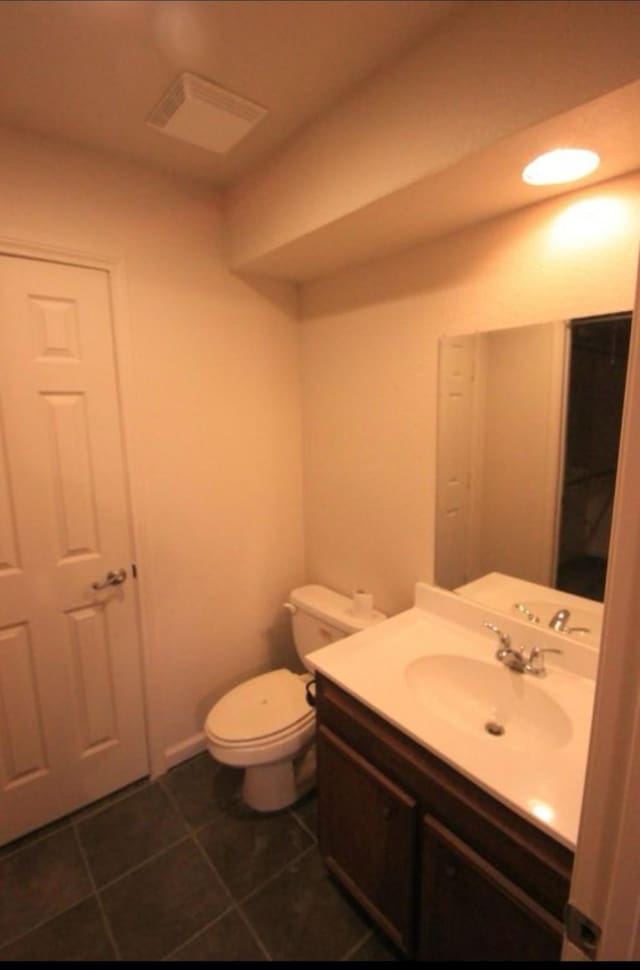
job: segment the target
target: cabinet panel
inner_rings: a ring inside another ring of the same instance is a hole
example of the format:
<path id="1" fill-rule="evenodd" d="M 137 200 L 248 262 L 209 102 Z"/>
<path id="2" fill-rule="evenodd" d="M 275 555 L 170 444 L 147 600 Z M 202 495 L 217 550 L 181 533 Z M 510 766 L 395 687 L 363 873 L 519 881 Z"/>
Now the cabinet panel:
<path id="1" fill-rule="evenodd" d="M 418 958 L 426 960 L 493 961 L 552 961 L 560 959 L 562 940 L 562 924 L 475 852 L 432 817 L 426 815 L 423 821 L 422 888 L 420 906 L 420 934 Z"/>
<path id="2" fill-rule="evenodd" d="M 416 865 L 415 860 L 417 819 L 416 802 L 413 798 L 375 769 L 371 764 L 321 724 L 318 731 L 318 784 L 320 849 L 326 866 L 373 917 L 397 945 L 406 952 L 411 948 Z"/>
<path id="3" fill-rule="evenodd" d="M 323 676 L 317 675 L 317 702 L 318 722 L 331 730 L 384 776 L 412 795 L 420 806 L 420 815 L 428 814 L 437 819 L 482 857 L 491 860 L 492 865 L 561 921 L 567 901 L 573 861 L 572 852 L 488 794 L 458 772 L 374 713 Z"/>

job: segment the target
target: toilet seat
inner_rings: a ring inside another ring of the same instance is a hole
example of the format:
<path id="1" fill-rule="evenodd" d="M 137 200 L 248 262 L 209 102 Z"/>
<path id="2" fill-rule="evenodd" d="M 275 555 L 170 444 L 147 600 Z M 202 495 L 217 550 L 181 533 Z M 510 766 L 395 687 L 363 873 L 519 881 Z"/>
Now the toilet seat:
<path id="1" fill-rule="evenodd" d="M 235 687 L 220 699 L 210 711 L 205 724 L 205 731 L 210 740 L 226 748 L 241 749 L 269 747 L 287 741 L 301 733 L 305 733 L 314 720 L 314 711 L 307 703 L 304 679 L 284 667 L 255 677 Z"/>

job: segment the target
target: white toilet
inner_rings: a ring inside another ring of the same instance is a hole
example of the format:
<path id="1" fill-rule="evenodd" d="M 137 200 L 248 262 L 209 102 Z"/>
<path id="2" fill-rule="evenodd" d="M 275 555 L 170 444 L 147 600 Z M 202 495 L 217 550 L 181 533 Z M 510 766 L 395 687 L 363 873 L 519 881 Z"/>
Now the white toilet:
<path id="1" fill-rule="evenodd" d="M 307 792 L 315 783 L 315 714 L 307 699 L 306 686 L 311 678 L 311 673 L 295 674 L 284 667 L 253 678 L 232 689 L 213 706 L 206 719 L 205 730 L 209 751 L 213 758 L 224 764 L 245 768 L 243 795 L 246 804 L 259 811 L 274 811 L 290 805 Z M 355 615 L 352 599 L 319 585 L 308 585 L 294 590 L 286 607 L 292 614 L 293 635 L 297 652 L 308 670 L 312 669 L 305 659 L 307 654 L 384 619 L 385 615 L 375 610 L 363 617 Z"/>

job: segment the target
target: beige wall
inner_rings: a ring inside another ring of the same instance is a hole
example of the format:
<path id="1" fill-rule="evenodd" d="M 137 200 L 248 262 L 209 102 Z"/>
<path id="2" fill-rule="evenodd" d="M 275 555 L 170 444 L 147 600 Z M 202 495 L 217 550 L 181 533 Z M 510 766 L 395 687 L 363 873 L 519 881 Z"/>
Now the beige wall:
<path id="1" fill-rule="evenodd" d="M 254 285 L 231 275 L 220 259 L 221 225 L 217 195 L 202 187 L 6 130 L 0 135 L 0 206 L 2 235 L 122 261 L 126 282 L 134 394 L 127 422 L 133 434 L 139 528 L 142 538 L 140 583 L 150 623 L 151 680 L 160 694 L 160 747 L 179 756 L 182 745 L 201 731 L 205 715 L 214 698 L 244 675 L 292 656 L 287 623 L 281 619 L 281 604 L 289 589 L 303 579 L 299 391 L 299 337 L 295 290 L 287 284 Z"/>
<path id="2" fill-rule="evenodd" d="M 356 585 L 373 589 L 378 607 L 394 613 L 412 603 L 414 581 L 433 576 L 437 338 L 443 333 L 472 332 L 630 307 L 637 265 L 640 174 L 498 219 L 439 242 L 302 287 L 303 327 L 298 329 L 295 289 L 283 283 L 251 283 L 229 273 L 220 256 L 221 223 L 217 196 L 202 187 L 6 130 L 0 136 L 0 200 L 3 235 L 121 261 L 126 273 L 134 397 L 129 416 L 137 473 L 136 495 L 142 544 L 141 587 L 148 610 L 153 683 L 159 688 L 161 748 L 175 758 L 188 751 L 214 698 L 245 675 L 294 658 L 280 601 L 304 577 L 349 593 Z M 306 572 L 303 567 L 301 442 L 305 458 Z M 299 348 L 302 333 L 304 437 L 300 425 Z"/>
<path id="3" fill-rule="evenodd" d="M 414 581 L 433 579 L 437 340 L 444 333 L 483 331 L 624 309 L 632 306 L 637 267 L 640 226 L 640 172 L 485 223 L 442 240 L 302 287 L 306 552 L 308 576 L 348 593 L 356 586 L 370 587 L 380 608 L 394 613 L 412 604 Z"/>
<path id="4" fill-rule="evenodd" d="M 561 427 L 563 383 L 564 329 L 562 322 L 535 325 L 484 333 L 486 373 L 484 377 L 484 439 L 482 453 L 480 500 L 476 508 L 478 548 L 469 575 L 470 580 L 495 571 L 544 585 L 554 585 L 554 538 L 561 454 Z"/>

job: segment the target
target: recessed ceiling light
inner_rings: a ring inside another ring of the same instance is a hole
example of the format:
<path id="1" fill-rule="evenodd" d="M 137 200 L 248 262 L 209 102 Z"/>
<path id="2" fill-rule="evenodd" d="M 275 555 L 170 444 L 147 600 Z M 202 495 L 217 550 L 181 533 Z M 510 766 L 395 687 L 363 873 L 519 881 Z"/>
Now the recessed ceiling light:
<path id="1" fill-rule="evenodd" d="M 527 165 L 523 171 L 522 176 L 523 180 L 529 184 L 540 185 L 559 184 L 576 180 L 589 174 L 598 167 L 600 160 L 599 155 L 592 150 L 572 148 L 563 148 L 550 151 L 539 156 Z"/>

